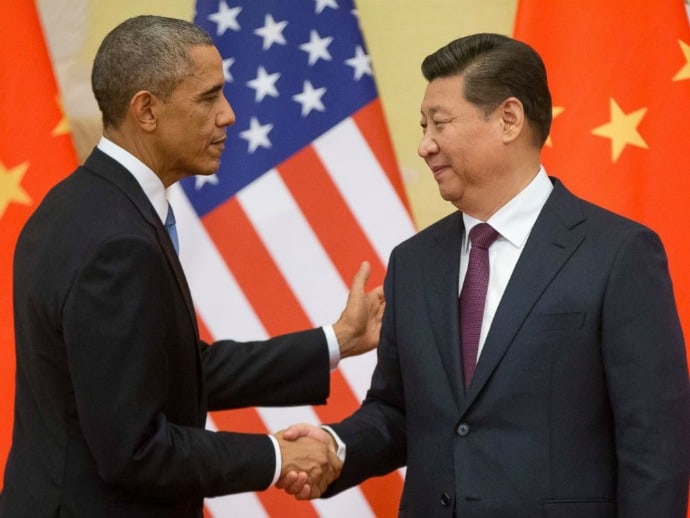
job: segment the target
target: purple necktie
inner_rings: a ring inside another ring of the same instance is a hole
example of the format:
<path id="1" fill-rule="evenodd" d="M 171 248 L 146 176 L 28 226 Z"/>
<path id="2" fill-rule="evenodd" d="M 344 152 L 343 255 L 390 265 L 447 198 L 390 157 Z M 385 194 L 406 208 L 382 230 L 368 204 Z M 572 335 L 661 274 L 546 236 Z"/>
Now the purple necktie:
<path id="1" fill-rule="evenodd" d="M 469 234 L 471 245 L 467 272 L 463 284 L 459 301 L 459 317 L 462 360 L 465 388 L 469 386 L 476 365 L 479 340 L 481 329 L 487 289 L 489 278 L 489 267 L 488 248 L 499 235 L 488 223 L 481 223 L 472 228 Z"/>

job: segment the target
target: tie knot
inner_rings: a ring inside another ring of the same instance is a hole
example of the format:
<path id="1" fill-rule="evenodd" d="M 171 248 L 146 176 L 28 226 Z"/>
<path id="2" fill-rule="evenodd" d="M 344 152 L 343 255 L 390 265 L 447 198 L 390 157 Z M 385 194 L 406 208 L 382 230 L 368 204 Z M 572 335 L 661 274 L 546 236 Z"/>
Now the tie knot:
<path id="1" fill-rule="evenodd" d="M 481 223 L 472 228 L 469 234 L 469 238 L 473 247 L 484 249 L 487 249 L 495 240 L 499 236 L 498 232 L 486 223 Z"/>

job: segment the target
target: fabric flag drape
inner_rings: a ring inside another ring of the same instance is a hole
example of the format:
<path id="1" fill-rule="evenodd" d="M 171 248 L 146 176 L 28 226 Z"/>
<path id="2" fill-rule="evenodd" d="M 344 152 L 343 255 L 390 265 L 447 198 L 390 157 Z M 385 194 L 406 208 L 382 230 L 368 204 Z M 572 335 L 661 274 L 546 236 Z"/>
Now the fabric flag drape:
<path id="1" fill-rule="evenodd" d="M 20 229 L 51 186 L 73 170 L 77 163 L 68 123 L 61 106 L 57 88 L 38 15 L 34 2 L 22 0 L 9 0 L 2 3 L 2 18 L 8 21 L 0 32 L 0 112 L 2 119 L 0 126 L 0 473 L 4 473 L 4 467 L 11 440 L 13 412 L 15 360 L 12 303 L 12 261 L 14 249 Z"/>
<path id="2" fill-rule="evenodd" d="M 369 287 L 382 283 L 390 249 L 415 231 L 377 94 L 371 65 L 352 0 L 318 0 L 301 2 L 233 0 L 197 0 L 195 21 L 212 35 L 222 56 L 227 95 L 238 121 L 230 128 L 222 165 L 215 176 L 189 178 L 172 188 L 169 196 L 176 213 L 181 259 L 187 275 L 205 338 L 255 339 L 334 322 L 344 306 L 351 280 L 363 259 L 373 264 Z M 402 488 L 402 473 L 395 473 L 367 482 L 333 498 L 301 503 L 275 490 L 207 499 L 206 516 L 358 516 L 390 516 L 396 512 Z M 340 420 L 356 409 L 364 397 L 375 361 L 374 353 L 344 361 L 331 376 L 331 395 L 327 406 L 278 409 L 248 409 L 211 413 L 208 428 L 253 432 L 274 432 L 296 422 L 320 423 Z"/>
<path id="3" fill-rule="evenodd" d="M 560 177 L 575 193 L 646 224 L 659 233 L 666 248 L 685 337 L 690 336 L 690 244 L 684 222 L 690 191 L 690 143 L 685 125 L 690 115 L 690 28 L 683 0 L 662 0 L 655 2 L 643 0 L 588 0 L 579 2 L 519 0 L 514 36 L 534 46 L 544 59 L 552 92 L 554 120 L 551 135 L 543 154 L 543 160 L 549 174 Z"/>

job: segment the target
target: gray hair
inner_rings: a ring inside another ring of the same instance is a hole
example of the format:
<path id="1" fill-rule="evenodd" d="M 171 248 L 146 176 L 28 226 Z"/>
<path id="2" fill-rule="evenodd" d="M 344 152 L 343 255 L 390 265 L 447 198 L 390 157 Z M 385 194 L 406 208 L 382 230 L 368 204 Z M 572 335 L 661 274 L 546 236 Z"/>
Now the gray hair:
<path id="1" fill-rule="evenodd" d="M 103 40 L 96 55 L 92 71 L 92 88 L 102 114 L 103 127 L 118 127 L 124 118 L 131 100 L 136 92 L 146 90 L 166 100 L 186 75 L 190 73 L 192 63 L 189 56 L 189 51 L 192 47 L 214 45 L 213 40 L 203 29 L 190 22 L 178 19 L 146 15 L 128 19 L 113 29 Z"/>

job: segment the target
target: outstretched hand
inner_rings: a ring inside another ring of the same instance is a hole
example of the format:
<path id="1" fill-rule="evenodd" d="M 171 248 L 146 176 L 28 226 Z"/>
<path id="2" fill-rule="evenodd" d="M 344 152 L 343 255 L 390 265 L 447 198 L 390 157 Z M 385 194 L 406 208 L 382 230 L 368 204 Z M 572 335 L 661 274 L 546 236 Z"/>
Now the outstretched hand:
<path id="1" fill-rule="evenodd" d="M 355 275 L 351 287 L 346 306 L 337 322 L 333 326 L 340 348 L 341 358 L 362 354 L 375 348 L 379 344 L 382 317 L 385 306 L 383 288 L 379 286 L 365 293 L 365 285 L 370 275 L 371 269 L 369 263 L 364 261 Z"/>

